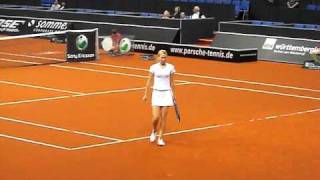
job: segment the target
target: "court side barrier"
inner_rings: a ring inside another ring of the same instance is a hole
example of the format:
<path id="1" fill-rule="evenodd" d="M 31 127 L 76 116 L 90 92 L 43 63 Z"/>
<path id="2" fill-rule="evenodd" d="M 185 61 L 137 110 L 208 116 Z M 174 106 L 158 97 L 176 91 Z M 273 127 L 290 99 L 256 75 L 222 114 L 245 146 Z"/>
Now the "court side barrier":
<path id="1" fill-rule="evenodd" d="M 299 64 L 304 64 L 304 62 L 312 59 L 310 53 L 320 44 L 320 40 L 316 40 L 296 38 L 292 38 L 276 36 L 271 36 L 251 34 L 247 34 L 224 32 L 217 32 L 215 38 L 214 42 L 212 44 L 213 47 L 228 48 L 236 48 L 240 49 L 245 48 L 258 48 L 258 59 L 261 60 L 290 63 Z"/>
<path id="2" fill-rule="evenodd" d="M 216 47 L 208 47 L 193 45 L 178 44 L 172 43 L 167 43 L 150 41 L 138 40 L 134 40 L 132 45 L 133 51 L 140 52 L 150 54 L 156 54 L 159 50 L 163 49 L 167 51 L 170 56 L 176 56 L 192 58 L 197 58 L 202 59 L 222 61 L 229 62 L 244 62 L 257 61 L 257 48 L 243 49 L 220 48 Z"/>

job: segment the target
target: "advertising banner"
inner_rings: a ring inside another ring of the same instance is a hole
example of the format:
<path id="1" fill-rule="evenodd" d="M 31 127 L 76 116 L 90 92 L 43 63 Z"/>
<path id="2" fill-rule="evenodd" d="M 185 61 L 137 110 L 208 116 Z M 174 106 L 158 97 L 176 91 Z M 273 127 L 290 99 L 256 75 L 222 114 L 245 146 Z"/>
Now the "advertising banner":
<path id="1" fill-rule="evenodd" d="M 44 33 L 60 31 L 64 31 L 70 29 L 71 25 L 71 23 L 70 22 L 55 20 L 49 20 L 30 18 L 26 18 L 6 17 L 1 17 L 0 15 L 0 33 L 12 35 L 34 34 L 39 33 Z"/>
<path id="2" fill-rule="evenodd" d="M 217 60 L 231 62 L 240 62 L 257 61 L 257 50 L 253 48 L 254 49 L 230 49 L 222 48 L 208 47 L 192 45 L 186 45 L 170 43 L 165 43 L 148 41 L 134 40 L 132 47 L 136 52 L 140 52 L 152 54 L 156 54 L 160 50 L 162 49 L 167 51 L 169 55 L 174 56 L 178 56 L 196 58 L 212 60 Z"/>
<path id="3" fill-rule="evenodd" d="M 85 61 L 94 60 L 99 58 L 98 53 L 98 48 L 99 50 L 98 43 L 98 30 L 96 29 L 94 30 L 89 31 L 77 30 L 69 31 L 67 34 L 67 61 Z"/>
<path id="4" fill-rule="evenodd" d="M 305 61 L 311 60 L 310 52 L 314 50 L 316 46 L 319 46 L 320 40 L 313 40 L 305 39 L 291 38 L 272 36 L 246 34 L 232 33 L 218 32 L 212 45 L 212 46 L 224 48 L 258 48 L 258 59 L 263 60 L 268 60 L 272 61 L 285 62 L 299 64 L 304 64 Z"/>

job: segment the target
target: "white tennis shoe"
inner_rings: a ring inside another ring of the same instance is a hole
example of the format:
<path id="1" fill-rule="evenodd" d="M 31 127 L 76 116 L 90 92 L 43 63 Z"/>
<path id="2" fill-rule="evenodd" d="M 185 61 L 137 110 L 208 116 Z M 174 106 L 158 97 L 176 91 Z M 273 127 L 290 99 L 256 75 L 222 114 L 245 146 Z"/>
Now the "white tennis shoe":
<path id="1" fill-rule="evenodd" d="M 153 131 L 150 136 L 150 142 L 154 142 L 156 139 L 156 132 Z"/>
<path id="2" fill-rule="evenodd" d="M 165 143 L 163 139 L 161 138 L 162 139 L 159 138 L 157 142 L 158 145 L 161 146 L 165 146 Z"/>

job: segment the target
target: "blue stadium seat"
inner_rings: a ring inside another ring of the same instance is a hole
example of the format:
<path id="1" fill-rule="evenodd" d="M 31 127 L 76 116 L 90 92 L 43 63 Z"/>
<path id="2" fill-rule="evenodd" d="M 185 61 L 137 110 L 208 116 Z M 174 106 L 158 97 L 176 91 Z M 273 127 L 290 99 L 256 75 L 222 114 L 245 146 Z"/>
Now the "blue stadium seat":
<path id="1" fill-rule="evenodd" d="M 180 0 L 180 2 L 188 2 L 188 0 Z"/>
<path id="2" fill-rule="evenodd" d="M 240 6 L 235 5 L 234 7 L 235 9 L 235 13 L 236 17 L 238 17 L 240 12 Z"/>
<path id="3" fill-rule="evenodd" d="M 274 25 L 280 25 L 284 24 L 284 22 L 273 22 Z"/>
<path id="4" fill-rule="evenodd" d="M 251 2 L 244 0 L 242 1 L 241 1 L 240 5 L 240 9 L 246 11 L 250 10 L 249 9 L 250 3 Z"/>
<path id="5" fill-rule="evenodd" d="M 215 0 L 205 0 L 206 3 L 213 4 L 215 3 Z"/>
<path id="6" fill-rule="evenodd" d="M 214 3 L 217 4 L 222 4 L 222 0 L 214 0 Z"/>
<path id="7" fill-rule="evenodd" d="M 105 14 L 115 14 L 115 11 L 113 10 L 105 10 L 105 12 L 104 10 Z"/>
<path id="8" fill-rule="evenodd" d="M 53 4 L 54 0 L 41 0 L 41 5 L 47 7 L 49 7 Z"/>
<path id="9" fill-rule="evenodd" d="M 318 11 L 320 11 L 320 5 L 318 5 L 316 9 Z"/>
<path id="10" fill-rule="evenodd" d="M 153 17 L 160 17 L 160 14 L 154 13 L 149 13 L 148 16 Z"/>
<path id="11" fill-rule="evenodd" d="M 52 4 L 54 1 L 55 0 L 41 0 L 41 3 Z"/>
<path id="12" fill-rule="evenodd" d="M 274 22 L 268 21 L 262 21 L 261 24 L 266 26 L 270 26 L 274 25 Z"/>
<path id="13" fill-rule="evenodd" d="M 233 0 L 232 3 L 232 5 L 239 6 L 240 8 L 240 0 Z"/>
<path id="14" fill-rule="evenodd" d="M 305 28 L 305 24 L 294 24 L 294 27 L 297 28 Z"/>
<path id="15" fill-rule="evenodd" d="M 198 3 L 205 3 L 205 0 L 197 0 Z"/>
<path id="16" fill-rule="evenodd" d="M 307 10 L 316 10 L 317 8 L 318 7 L 314 4 L 308 4 L 306 7 Z"/>
<path id="17" fill-rule="evenodd" d="M 222 0 L 222 4 L 230 5 L 231 4 L 231 0 Z"/>
<path id="18" fill-rule="evenodd" d="M 145 12 L 140 12 L 140 16 L 149 16 L 149 13 Z"/>
<path id="19" fill-rule="evenodd" d="M 317 29 L 317 25 L 313 24 L 307 24 L 306 23 L 305 28 L 310 29 Z"/>
<path id="20" fill-rule="evenodd" d="M 261 25 L 262 23 L 262 21 L 254 20 L 253 21 L 252 19 L 251 24 L 257 25 Z"/>

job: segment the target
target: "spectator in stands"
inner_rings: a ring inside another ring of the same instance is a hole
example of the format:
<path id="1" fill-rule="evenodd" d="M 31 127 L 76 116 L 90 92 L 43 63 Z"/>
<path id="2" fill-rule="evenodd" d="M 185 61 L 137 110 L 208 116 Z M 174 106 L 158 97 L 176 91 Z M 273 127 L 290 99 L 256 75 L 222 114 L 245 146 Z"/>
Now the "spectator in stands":
<path id="1" fill-rule="evenodd" d="M 288 8 L 297 8 L 300 4 L 300 0 L 287 0 L 287 4 L 286 2 Z"/>
<path id="2" fill-rule="evenodd" d="M 59 0 L 55 0 L 53 4 L 51 5 L 50 10 L 58 10 L 62 7 L 61 6 L 58 1 Z"/>
<path id="3" fill-rule="evenodd" d="M 171 16 L 169 11 L 167 10 L 165 10 L 161 16 L 163 19 L 169 19 Z"/>
<path id="4" fill-rule="evenodd" d="M 122 38 L 122 36 L 120 32 L 116 29 L 112 29 L 111 32 L 111 36 L 110 36 L 112 40 L 112 47 L 110 51 L 109 50 L 108 54 L 113 55 L 120 55 L 120 41 Z"/>
<path id="5" fill-rule="evenodd" d="M 172 14 L 172 18 L 180 18 L 180 17 L 181 13 L 180 15 L 181 11 L 180 6 L 175 6 L 173 16 Z"/>
<path id="6" fill-rule="evenodd" d="M 181 12 L 180 15 L 180 19 L 187 19 L 185 12 Z"/>
<path id="7" fill-rule="evenodd" d="M 66 2 L 64 1 L 60 3 L 62 4 L 61 5 L 60 10 L 62 10 L 66 8 Z"/>
<path id="8" fill-rule="evenodd" d="M 205 18 L 205 15 L 202 14 L 200 10 L 200 7 L 198 6 L 194 6 L 193 10 L 193 14 L 191 15 L 191 19 L 194 19 Z"/>

